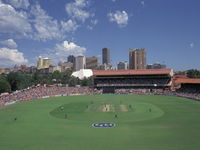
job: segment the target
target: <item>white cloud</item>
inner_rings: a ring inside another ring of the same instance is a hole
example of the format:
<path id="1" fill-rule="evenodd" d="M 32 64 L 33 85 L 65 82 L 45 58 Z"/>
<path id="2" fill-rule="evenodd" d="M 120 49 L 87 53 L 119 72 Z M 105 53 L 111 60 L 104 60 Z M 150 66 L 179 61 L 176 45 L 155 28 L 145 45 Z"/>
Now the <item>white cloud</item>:
<path id="1" fill-rule="evenodd" d="M 40 5 L 36 1 L 36 4 L 29 6 L 29 10 L 24 11 L 21 9 L 17 9 L 10 5 L 11 4 L 6 4 L 0 1 L 0 33 L 2 33 L 11 37 L 23 38 L 27 38 L 37 40 L 42 40 L 42 41 L 54 39 L 60 40 L 64 39 L 67 35 L 68 32 L 73 32 L 77 30 L 79 26 L 76 22 L 75 20 L 70 19 L 66 21 L 59 21 L 48 15 L 45 10 L 42 9 Z M 80 0 L 76 2 L 78 6 L 83 6 L 85 5 L 83 2 L 82 4 Z M 14 0 L 9 0 L 10 2 L 14 2 Z"/>
<path id="2" fill-rule="evenodd" d="M 23 36 L 27 37 L 30 32 L 32 32 L 31 24 L 28 21 L 28 17 L 26 13 L 27 12 L 21 11 L 16 11 L 11 5 L 2 3 L 0 1 L 0 33 L 5 33 L 14 35 L 19 36 Z"/>
<path id="3" fill-rule="evenodd" d="M 5 0 L 5 2 L 9 3 L 11 5 L 16 8 L 20 8 L 27 9 L 29 6 L 30 5 L 29 0 Z"/>
<path id="4" fill-rule="evenodd" d="M 140 2 L 142 6 L 145 6 L 145 1 L 142 1 Z"/>
<path id="5" fill-rule="evenodd" d="M 192 43 L 194 42 L 190 43 L 189 47 L 190 45 L 190 48 L 192 48 L 194 47 L 194 43 Z"/>
<path id="6" fill-rule="evenodd" d="M 79 26 L 76 22 L 70 19 L 66 22 L 62 21 L 61 22 L 61 26 L 63 31 L 70 32 L 76 31 Z"/>
<path id="7" fill-rule="evenodd" d="M 91 25 L 87 25 L 87 29 L 92 30 L 93 30 L 94 27 L 97 23 L 98 25 L 98 20 L 97 19 L 93 19 L 90 21 Z"/>
<path id="8" fill-rule="evenodd" d="M 117 11 L 114 13 L 108 13 L 108 15 L 110 22 L 116 22 L 119 26 L 120 27 L 125 27 L 128 23 L 129 16 L 128 15 L 126 11 Z"/>
<path id="9" fill-rule="evenodd" d="M 66 11 L 70 17 L 73 17 L 71 18 L 76 19 L 80 21 L 85 22 L 86 18 L 87 20 L 88 18 L 93 16 L 93 14 L 92 14 L 86 10 L 85 10 L 89 5 L 89 1 L 87 0 L 74 0 L 76 1 L 66 4 L 66 8 L 65 6 Z"/>
<path id="10" fill-rule="evenodd" d="M 63 37 L 63 33 L 61 32 L 59 22 L 51 17 L 41 8 L 39 4 L 37 4 L 31 7 L 31 13 L 33 16 L 33 20 L 32 20 L 35 31 L 34 37 L 37 39 L 41 40 L 54 39 L 62 39 Z"/>
<path id="11" fill-rule="evenodd" d="M 75 56 L 79 55 L 83 55 L 85 53 L 86 49 L 87 48 L 79 46 L 72 42 L 64 41 L 62 43 L 58 44 L 57 43 L 55 48 L 57 52 L 56 54 L 60 53 L 61 55 L 65 54 L 66 55 L 75 55 Z"/>
<path id="12" fill-rule="evenodd" d="M 66 61 L 67 57 L 67 56 L 72 55 L 76 56 L 80 55 L 84 55 L 85 51 L 86 53 L 86 48 L 78 45 L 76 43 L 67 41 L 64 41 L 61 43 L 56 44 L 53 50 L 49 50 L 49 53 L 47 54 L 41 54 L 42 56 L 50 58 L 56 63 L 60 61 Z"/>
<path id="13" fill-rule="evenodd" d="M 0 49 L 0 66 L 9 66 L 17 64 L 23 64 L 28 62 L 29 61 L 25 58 L 24 57 L 23 53 L 17 50 L 17 49 L 1 48 Z"/>
<path id="14" fill-rule="evenodd" d="M 9 40 L 5 40 L 0 42 L 1 44 L 6 46 L 10 48 L 17 48 L 17 43 L 12 39 L 7 39 Z"/>
<path id="15" fill-rule="evenodd" d="M 94 25 L 96 25 L 98 22 L 98 20 L 96 19 L 92 20 L 91 19 L 91 23 Z"/>
<path id="16" fill-rule="evenodd" d="M 87 29 L 92 30 L 93 30 L 93 27 L 89 25 L 88 24 Z"/>

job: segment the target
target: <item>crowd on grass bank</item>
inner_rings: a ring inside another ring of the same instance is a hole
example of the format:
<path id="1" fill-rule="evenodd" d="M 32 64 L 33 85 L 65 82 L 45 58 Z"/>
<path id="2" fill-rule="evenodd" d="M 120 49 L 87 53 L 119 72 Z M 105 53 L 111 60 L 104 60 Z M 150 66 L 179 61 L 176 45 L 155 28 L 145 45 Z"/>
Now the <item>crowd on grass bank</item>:
<path id="1" fill-rule="evenodd" d="M 76 95 L 88 95 L 93 94 L 93 89 L 88 87 L 68 87 L 60 85 L 47 86 L 45 85 L 39 85 L 37 86 L 31 87 L 20 91 L 16 91 L 10 94 L 4 94 L 0 96 L 0 106 L 4 106 L 5 105 L 10 104 L 21 101 L 25 101 L 30 100 L 43 98 L 59 96 Z"/>
<path id="2" fill-rule="evenodd" d="M 161 95 L 176 96 L 188 98 L 196 100 L 199 100 L 200 102 L 200 90 L 196 90 L 192 88 L 190 89 L 186 88 L 186 89 L 184 88 L 182 89 L 180 89 L 175 91 L 159 89 L 152 89 L 154 90 L 150 89 L 117 89 L 114 91 L 118 94 L 132 94 L 136 95 L 134 94 L 141 95 Z"/>
<path id="3" fill-rule="evenodd" d="M 3 106 L 17 102 L 43 98 L 59 96 L 78 95 L 85 95 L 102 94 L 104 90 L 93 89 L 93 88 L 77 86 L 78 87 L 71 87 L 59 85 L 45 86 L 47 85 L 39 85 L 31 87 L 20 91 L 16 91 L 12 93 L 8 93 L 6 94 L 0 95 L 0 106 Z M 197 100 L 200 100 L 200 90 L 198 90 L 191 88 L 187 88 L 185 89 L 180 89 L 176 91 L 165 90 L 161 89 L 115 89 L 115 93 L 118 94 L 129 94 L 136 95 L 134 94 L 141 95 L 148 95 L 152 94 L 157 95 L 164 95 L 177 96 L 189 98 Z"/>

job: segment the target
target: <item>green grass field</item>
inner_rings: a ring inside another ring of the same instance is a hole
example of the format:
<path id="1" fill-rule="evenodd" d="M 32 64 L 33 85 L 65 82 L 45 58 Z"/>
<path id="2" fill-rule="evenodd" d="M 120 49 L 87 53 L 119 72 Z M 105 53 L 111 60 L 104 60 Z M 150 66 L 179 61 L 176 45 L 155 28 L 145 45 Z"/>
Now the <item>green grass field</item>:
<path id="1" fill-rule="evenodd" d="M 0 109 L 0 150 L 200 150 L 200 102 L 177 97 L 164 96 L 142 95 L 94 95 L 92 96 L 76 96 L 60 97 L 29 101 L 10 105 Z M 95 128 L 91 126 L 96 122 L 109 122 L 114 123 L 117 125 L 111 128 Z M 17 116 L 17 120 L 13 119 Z"/>

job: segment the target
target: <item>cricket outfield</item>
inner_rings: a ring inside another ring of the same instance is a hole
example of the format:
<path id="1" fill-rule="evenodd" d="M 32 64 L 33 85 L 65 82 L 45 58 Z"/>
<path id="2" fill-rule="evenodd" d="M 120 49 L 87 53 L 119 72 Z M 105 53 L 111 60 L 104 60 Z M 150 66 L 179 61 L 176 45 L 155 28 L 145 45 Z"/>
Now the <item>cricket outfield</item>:
<path id="1" fill-rule="evenodd" d="M 67 96 L 28 101 L 10 105 L 0 109 L 0 150 L 47 150 L 103 150 L 158 150 L 200 150 L 200 116 L 200 104 L 199 102 L 183 98 L 169 96 L 147 95 L 93 95 L 89 96 Z M 92 125 L 95 123 L 110 123 L 114 124 L 114 126 L 107 128 L 107 124 L 104 127 L 96 128 Z"/>

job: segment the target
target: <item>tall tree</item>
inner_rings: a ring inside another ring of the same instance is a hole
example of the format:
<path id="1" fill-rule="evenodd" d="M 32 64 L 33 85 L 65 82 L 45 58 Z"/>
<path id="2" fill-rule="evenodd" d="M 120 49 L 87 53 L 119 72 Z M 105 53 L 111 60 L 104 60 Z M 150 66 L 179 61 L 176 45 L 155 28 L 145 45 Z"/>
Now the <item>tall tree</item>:
<path id="1" fill-rule="evenodd" d="M 0 93 L 9 92 L 11 92 L 11 87 L 9 83 L 10 82 L 6 82 L 8 81 L 3 77 L 0 76 Z"/>
<path id="2" fill-rule="evenodd" d="M 196 69 L 192 69 L 187 71 L 187 76 L 190 78 L 200 78 L 200 71 Z"/>

